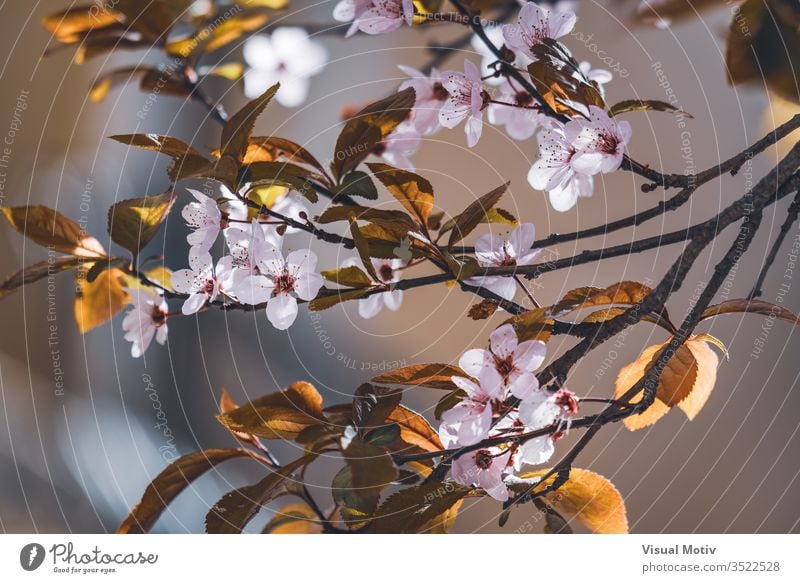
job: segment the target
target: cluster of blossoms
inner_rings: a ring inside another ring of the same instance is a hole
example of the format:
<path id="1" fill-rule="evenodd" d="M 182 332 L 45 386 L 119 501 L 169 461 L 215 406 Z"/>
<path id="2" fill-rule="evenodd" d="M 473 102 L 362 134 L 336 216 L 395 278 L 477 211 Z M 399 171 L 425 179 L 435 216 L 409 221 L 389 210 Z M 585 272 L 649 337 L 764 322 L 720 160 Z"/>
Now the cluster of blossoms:
<path id="1" fill-rule="evenodd" d="M 317 256 L 308 249 L 293 250 L 284 257 L 281 251 L 284 235 L 293 231 L 275 222 L 260 222 L 257 218 L 247 221 L 247 206 L 229 193 L 218 201 L 198 191 L 189 190 L 196 200 L 183 207 L 182 216 L 192 231 L 186 236 L 190 247 L 188 260 L 189 268 L 176 271 L 170 276 L 173 291 L 186 295 L 181 311 L 185 315 L 195 314 L 210 303 L 266 304 L 267 319 L 277 328 L 282 330 L 291 327 L 297 315 L 297 299 L 308 301 L 315 297 L 322 285 L 322 278 L 316 271 Z M 127 290 L 133 299 L 133 309 L 128 312 L 123 322 L 124 338 L 133 343 L 132 355 L 137 358 L 144 353 L 154 337 L 161 345 L 166 341 L 168 313 L 162 290 L 155 288 Z M 306 215 L 307 208 L 287 193 L 272 206 L 272 210 L 296 220 Z M 214 264 L 211 251 L 222 232 L 228 252 Z M 220 201 L 227 209 L 221 210 Z"/>
<path id="2" fill-rule="evenodd" d="M 534 373 L 545 359 L 546 345 L 538 340 L 529 340 L 519 343 L 513 325 L 505 324 L 491 334 L 489 350 L 473 348 L 462 355 L 458 365 L 472 378 L 452 376 L 453 383 L 466 393 L 466 397 L 453 408 L 443 413 L 439 435 L 445 447 L 450 448 L 472 446 L 490 437 L 521 433 L 544 428 L 555 424 L 559 428 L 555 433 L 530 439 L 521 444 L 505 448 L 487 447 L 462 454 L 452 462 L 451 479 L 465 486 L 479 486 L 495 499 L 503 502 L 509 498 L 506 482 L 526 464 L 542 464 L 550 458 L 554 451 L 554 441 L 560 438 L 578 409 L 577 400 L 571 392 L 562 389 L 554 393 L 541 389 Z M 507 404 L 507 398 L 514 396 L 520 403 L 517 411 Z"/>

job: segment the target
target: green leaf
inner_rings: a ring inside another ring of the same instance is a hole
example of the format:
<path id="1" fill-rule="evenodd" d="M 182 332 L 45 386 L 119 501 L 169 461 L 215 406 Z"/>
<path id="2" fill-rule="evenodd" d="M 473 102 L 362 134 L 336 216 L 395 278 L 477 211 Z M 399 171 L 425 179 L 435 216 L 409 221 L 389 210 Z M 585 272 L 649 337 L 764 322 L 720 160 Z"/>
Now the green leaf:
<path id="1" fill-rule="evenodd" d="M 432 185 L 424 178 L 414 173 L 396 168 L 382 163 L 369 163 L 368 167 L 387 189 L 406 209 L 418 222 L 424 233 L 427 233 L 427 222 L 434 208 L 434 197 Z"/>
<path id="2" fill-rule="evenodd" d="M 339 182 L 346 175 L 353 171 L 369 155 L 376 145 L 389 135 L 398 125 L 408 117 L 415 102 L 416 96 L 413 88 L 409 88 L 367 106 L 346 122 L 342 131 L 338 137 L 331 166 L 334 178 Z"/>
<path id="3" fill-rule="evenodd" d="M 113 241 L 130 251 L 135 257 L 152 239 L 157 233 L 161 225 L 167 217 L 177 197 L 173 192 L 156 195 L 124 200 L 111 206 L 108 212 L 108 231 Z"/>
<path id="4" fill-rule="evenodd" d="M 508 188 L 509 182 L 506 183 L 479 198 L 468 205 L 464 211 L 452 219 L 453 225 L 448 244 L 449 247 L 461 240 L 470 234 L 481 222 L 486 220 L 487 213 L 497 204 L 502 196 Z"/>
<path id="5" fill-rule="evenodd" d="M 117 529 L 117 534 L 133 534 L 149 532 L 168 505 L 193 481 L 220 463 L 235 458 L 246 457 L 257 458 L 258 456 L 249 450 L 228 448 L 226 449 L 210 449 L 202 450 L 183 456 L 171 464 L 156 477 L 147 487 L 141 500 L 132 510 Z"/>
<path id="6" fill-rule="evenodd" d="M 626 112 L 651 110 L 655 111 L 673 113 L 680 113 L 689 118 L 693 118 L 692 115 L 668 103 L 657 100 L 647 100 L 631 99 L 618 102 L 609 109 L 609 116 L 612 117 Z"/>
<path id="7" fill-rule="evenodd" d="M 320 272 L 323 278 L 330 281 L 346 287 L 357 288 L 370 287 L 375 285 L 375 282 L 357 266 L 340 267 L 333 270 L 324 270 Z"/>
<path id="8" fill-rule="evenodd" d="M 205 520 L 206 532 L 212 534 L 239 534 L 249 522 L 258 512 L 262 506 L 282 493 L 286 481 L 295 471 L 306 466 L 316 459 L 317 454 L 308 454 L 272 472 L 256 484 L 231 491 L 224 495 L 209 511 Z"/>
<path id="9" fill-rule="evenodd" d="M 97 240 L 86 233 L 81 226 L 57 211 L 41 205 L 20 207 L 3 207 L 2 211 L 8 221 L 14 229 L 41 246 L 63 253 L 82 257 L 97 258 L 104 257 L 106 253 L 102 245 Z"/>

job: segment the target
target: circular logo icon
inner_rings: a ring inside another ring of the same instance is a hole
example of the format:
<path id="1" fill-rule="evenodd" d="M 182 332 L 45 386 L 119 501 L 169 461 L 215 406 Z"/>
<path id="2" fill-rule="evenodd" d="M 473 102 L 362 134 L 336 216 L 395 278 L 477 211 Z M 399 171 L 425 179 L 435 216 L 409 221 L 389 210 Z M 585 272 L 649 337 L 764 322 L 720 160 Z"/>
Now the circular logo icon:
<path id="1" fill-rule="evenodd" d="M 20 553 L 20 563 L 23 569 L 27 571 L 33 571 L 40 567 L 44 560 L 46 552 L 43 546 L 37 543 L 30 543 L 23 547 Z"/>

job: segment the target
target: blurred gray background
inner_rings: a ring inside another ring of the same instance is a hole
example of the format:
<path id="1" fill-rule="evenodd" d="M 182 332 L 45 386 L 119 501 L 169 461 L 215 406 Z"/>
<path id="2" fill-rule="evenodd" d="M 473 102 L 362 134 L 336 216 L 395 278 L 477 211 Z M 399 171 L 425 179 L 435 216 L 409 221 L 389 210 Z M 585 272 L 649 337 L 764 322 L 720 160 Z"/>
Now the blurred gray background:
<path id="1" fill-rule="evenodd" d="M 165 438 L 144 380 L 148 374 L 180 453 L 235 444 L 213 418 L 222 386 L 241 402 L 304 378 L 322 390 L 327 404 L 340 403 L 383 362 L 454 362 L 465 349 L 482 345 L 503 314 L 478 323 L 465 316 L 475 298 L 444 286 L 408 291 L 402 310 L 365 322 L 351 305 L 323 312 L 315 324 L 303 308 L 289 333 L 273 330 L 263 314 L 212 313 L 170 320 L 168 347 L 151 346 L 144 359 L 132 359 L 121 332 L 121 316 L 81 337 L 72 317 L 73 279 L 65 273 L 56 280 L 56 321 L 48 321 L 48 288 L 43 281 L 0 302 L 0 424 L 0 530 L 6 532 L 111 532 L 165 464 Z M 633 532 L 797 532 L 800 513 L 797 362 L 800 334 L 782 321 L 769 328 L 766 350 L 756 358 L 752 351 L 766 321 L 762 316 L 723 316 L 701 327 L 727 343 L 731 359 L 721 364 L 716 388 L 702 413 L 691 423 L 677 410 L 651 428 L 631 433 L 620 426 L 605 427 L 576 463 L 611 478 L 625 498 Z M 28 106 L 12 141 L 2 194 L 2 205 L 46 204 L 88 224 L 90 231 L 108 247 L 105 212 L 115 200 L 161 192 L 167 187 L 166 160 L 147 152 L 133 152 L 105 138 L 118 133 L 153 132 L 175 135 L 200 148 L 218 143 L 219 129 L 200 106 L 162 95 L 143 120 L 136 116 L 147 97 L 134 86 L 112 92 L 103 104 L 89 103 L 86 92 L 99 71 L 141 61 L 158 62 L 158 54 L 139 52 L 100 57 L 80 67 L 71 62 L 71 48 L 43 59 L 49 36 L 38 24 L 43 16 L 71 3 L 67 1 L 0 3 L 2 101 L 0 105 L 0 134 L 7 135 L 18 95 L 28 91 Z M 760 88 L 733 89 L 725 81 L 723 38 L 731 16 L 727 7 L 665 31 L 630 24 L 631 3 L 581 2 L 576 30 L 593 36 L 599 50 L 630 73 L 607 86 L 609 104 L 627 98 L 665 99 L 665 76 L 681 107 L 694 115 L 683 137 L 673 115 L 630 113 L 635 135 L 629 147 L 635 158 L 667 171 L 701 170 L 742 150 L 792 113 L 791 108 L 768 97 Z M 477 148 L 467 150 L 462 130 L 443 131 L 427 139 L 415 160 L 419 171 L 433 182 L 440 207 L 452 213 L 507 179 L 512 189 L 500 205 L 536 224 L 538 236 L 600 224 L 655 205 L 664 192 L 641 193 L 633 175 L 621 172 L 599 179 L 594 196 L 563 215 L 550 210 L 544 195 L 529 188 L 525 175 L 537 152 L 535 140 L 516 142 L 488 125 Z M 405 29 L 384 37 L 322 35 L 332 61 L 312 82 L 311 96 L 303 107 L 289 111 L 273 103 L 258 124 L 259 134 L 278 133 L 300 142 L 325 161 L 333 150 L 341 108 L 382 97 L 400 82 L 396 64 L 422 65 L 428 40 L 446 41 L 463 34 L 455 25 L 441 25 L 424 32 Z M 732 201 L 776 163 L 779 153 L 773 148 L 757 158 L 741 174 L 704 186 L 682 210 L 633 229 L 544 251 L 552 258 L 680 228 L 707 218 Z M 551 302 L 573 287 L 660 278 L 680 250 L 676 247 L 556 272 L 541 278 L 533 289 L 540 302 Z M 199 532 L 206 511 L 226 490 L 258 479 L 258 469 L 234 460 L 189 487 L 158 523 L 157 532 Z M 645 324 L 598 349 L 576 369 L 569 386 L 580 395 L 611 396 L 616 373 L 647 345 L 666 340 L 661 330 Z M 763 229 L 725 288 L 728 299 L 747 294 L 790 202 L 786 200 L 767 209 Z M 690 299 L 736 234 L 730 229 L 703 255 L 669 305 L 674 320 L 682 319 Z M 46 253 L 3 225 L 0 274 L 46 258 Z M 153 254 L 163 253 L 173 268 L 184 268 L 186 249 L 184 223 L 175 211 L 162 236 L 150 245 Z M 466 504 L 456 525 L 459 532 L 496 532 L 499 505 L 489 500 Z M 783 305 L 800 311 L 800 282 L 784 281 L 790 246 L 787 240 L 765 285 L 764 300 L 775 301 L 780 283 L 792 284 Z M 404 401 L 431 419 L 439 391 L 409 390 Z M 503 532 L 539 532 L 533 508 L 517 509 Z M 333 2 L 288 17 L 292 23 L 329 23 Z M 55 391 L 51 337 L 55 333 L 65 385 L 62 396 Z M 309 474 L 323 500 L 334 464 L 322 465 Z M 333 266 L 343 258 L 337 249 L 317 245 L 321 266 Z M 601 66 L 588 46 L 567 38 L 575 55 Z M 227 108 L 234 111 L 245 101 L 236 87 L 223 96 Z M 572 345 L 569 339 L 554 336 L 548 351 L 554 356 Z M 295 445 L 279 443 L 273 449 L 281 460 L 296 456 Z M 463 55 L 454 55 L 443 68 L 462 69 Z M 314 325 L 328 335 L 335 354 L 316 335 Z M 214 97 L 224 95 L 226 84 L 208 86 Z M 576 438 L 576 432 L 558 445 L 557 456 Z M 256 529 L 272 514 L 265 510 L 253 524 Z"/>

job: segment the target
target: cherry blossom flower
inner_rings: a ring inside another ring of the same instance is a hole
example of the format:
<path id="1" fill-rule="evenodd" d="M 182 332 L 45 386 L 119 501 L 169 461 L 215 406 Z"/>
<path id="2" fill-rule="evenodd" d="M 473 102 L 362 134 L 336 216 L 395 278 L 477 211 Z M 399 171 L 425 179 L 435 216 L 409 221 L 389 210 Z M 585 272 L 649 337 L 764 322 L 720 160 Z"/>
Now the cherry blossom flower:
<path id="1" fill-rule="evenodd" d="M 198 312 L 206 303 L 215 301 L 221 292 L 220 277 L 221 268 L 220 264 L 215 271 L 211 255 L 206 251 L 201 251 L 196 248 L 191 248 L 189 256 L 189 269 L 184 269 L 173 272 L 171 281 L 175 291 L 184 294 L 189 294 L 182 307 L 182 313 L 187 316 Z"/>
<path id="2" fill-rule="evenodd" d="M 578 172 L 591 175 L 601 172 L 606 173 L 612 172 L 619 168 L 622 162 L 625 146 L 631 138 L 632 129 L 628 121 L 616 122 L 610 118 L 606 112 L 597 106 L 591 105 L 589 109 L 589 120 L 579 119 L 570 120 L 565 126 L 564 135 L 575 150 L 570 162 L 571 166 Z"/>
<path id="3" fill-rule="evenodd" d="M 506 45 L 512 50 L 521 52 L 533 60 L 537 59 L 531 49 L 536 45 L 542 43 L 544 39 L 557 39 L 571 33 L 577 19 L 575 13 L 570 10 L 558 11 L 530 2 L 521 7 L 517 24 L 508 24 L 503 26 L 503 35 Z"/>
<path id="4" fill-rule="evenodd" d="M 218 276 L 222 286 L 226 293 L 232 295 L 238 299 L 247 294 L 247 290 L 239 291 L 249 276 L 260 274 L 256 257 L 261 252 L 266 249 L 267 245 L 279 245 L 279 236 L 274 234 L 274 229 L 268 229 L 259 223 L 257 219 L 253 219 L 251 224 L 243 224 L 227 229 L 225 235 L 229 254 L 219 260 Z"/>
<path id="5" fill-rule="evenodd" d="M 465 130 L 468 146 L 473 147 L 478 143 L 482 129 L 482 111 L 489 101 L 489 95 L 485 90 L 479 69 L 471 62 L 465 59 L 464 68 L 464 73 L 450 71 L 443 74 L 445 79 L 443 86 L 448 91 L 449 97 L 439 112 L 439 123 L 444 127 L 453 128 L 466 119 Z"/>
<path id="6" fill-rule="evenodd" d="M 562 425 L 567 431 L 572 419 L 578 410 L 578 404 L 573 393 L 565 389 L 561 389 L 557 392 L 548 396 L 541 393 L 522 403 L 519 408 L 519 420 L 524 424 L 527 431 L 541 429 L 557 423 L 559 427 L 555 434 L 542 436 L 528 440 L 520 447 L 515 456 L 514 465 L 517 470 L 525 463 L 534 465 L 545 463 L 552 455 L 554 451 L 554 443 L 565 434 L 561 431 Z"/>
<path id="7" fill-rule="evenodd" d="M 380 313 L 384 307 L 392 311 L 396 311 L 400 309 L 403 299 L 404 291 L 399 289 L 390 289 L 392 290 L 380 293 L 358 300 L 358 310 L 361 317 L 367 319 L 371 319 Z M 371 262 L 381 283 L 392 285 L 400 280 L 400 269 L 407 263 L 400 259 L 390 259 L 372 258 Z M 342 262 L 342 267 L 353 266 L 360 266 L 361 262 L 354 258 Z"/>
<path id="8" fill-rule="evenodd" d="M 443 413 L 439 431 L 440 438 L 445 447 L 466 446 L 476 443 L 487 437 L 491 427 L 493 411 L 491 402 L 502 397 L 502 393 L 488 392 L 482 386 L 467 378 L 453 375 L 452 380 L 455 385 L 467 393 L 467 397 L 450 409 Z"/>
<path id="9" fill-rule="evenodd" d="M 333 16 L 335 20 L 342 22 L 353 22 L 345 36 L 349 37 L 359 30 L 368 34 L 380 34 L 397 30 L 405 21 L 410 27 L 414 12 L 413 0 L 341 0 L 334 9 Z"/>
<path id="10" fill-rule="evenodd" d="M 530 340 L 519 343 L 517 335 L 511 324 L 503 324 L 490 335 L 490 350 L 472 349 L 463 354 L 458 365 L 470 375 L 480 380 L 480 386 L 489 394 L 503 394 L 506 388 L 516 397 L 524 401 L 539 392 L 539 383 L 533 371 L 537 370 L 544 360 L 546 353 L 546 345 L 538 340 Z"/>
<path id="11" fill-rule="evenodd" d="M 283 330 L 288 329 L 296 319 L 297 311 L 297 297 L 307 302 L 315 298 L 323 284 L 322 276 L 315 272 L 317 260 L 316 254 L 309 250 L 297 250 L 290 252 L 285 259 L 279 248 L 267 243 L 256 249 L 256 260 L 259 274 L 250 276 L 243 281 L 237 289 L 240 299 L 246 303 L 253 304 L 267 303 L 266 313 L 269 320 L 276 329 Z"/>
<path id="12" fill-rule="evenodd" d="M 475 244 L 476 258 L 482 267 L 515 266 L 531 265 L 541 251 L 531 249 L 535 238 L 535 226 L 530 223 L 523 223 L 511 232 L 506 239 L 494 234 L 487 234 L 480 237 Z M 511 276 L 486 276 L 484 277 L 474 277 L 464 280 L 467 285 L 479 286 L 488 289 L 497 295 L 508 300 L 513 300 L 516 293 L 516 283 Z"/>
<path id="13" fill-rule="evenodd" d="M 414 172 L 415 168 L 410 158 L 419 148 L 421 144 L 421 139 L 420 135 L 414 126 L 410 121 L 406 121 L 401 124 L 382 141 L 377 145 L 373 152 L 380 157 L 390 165 L 401 169 Z"/>
<path id="14" fill-rule="evenodd" d="M 187 242 L 194 248 L 201 252 L 209 250 L 215 242 L 221 229 L 226 225 L 216 200 L 196 190 L 188 189 L 197 201 L 187 204 L 182 210 L 182 216 L 189 226 L 195 230 L 187 236 Z"/>
<path id="15" fill-rule="evenodd" d="M 593 189 L 593 180 L 592 176 L 576 170 L 571 163 L 577 151 L 565 136 L 565 130 L 563 125 L 552 121 L 549 126 L 537 135 L 539 150 L 539 158 L 533 165 L 528 174 L 528 181 L 533 188 L 547 191 L 552 207 L 559 212 L 564 212 L 572 208 L 576 203 L 578 198 L 591 196 Z"/>
<path id="16" fill-rule="evenodd" d="M 167 325 L 168 311 L 167 304 L 158 289 L 147 287 L 147 288 L 125 289 L 131 298 L 133 307 L 126 315 L 122 323 L 124 333 L 124 339 L 132 343 L 131 352 L 132 358 L 138 358 L 144 354 L 154 337 L 159 344 L 164 345 L 167 338 L 168 329 Z"/>
<path id="17" fill-rule="evenodd" d="M 451 476 L 454 481 L 462 485 L 470 487 L 476 485 L 482 488 L 494 499 L 503 502 L 509 498 L 508 490 L 503 481 L 503 474 L 508 464 L 511 452 L 501 450 L 497 448 L 487 448 L 464 454 L 454 459 L 451 468 Z"/>
<path id="18" fill-rule="evenodd" d="M 244 57 L 249 67 L 244 76 L 244 94 L 251 99 L 260 96 L 266 89 L 279 82 L 281 86 L 275 97 L 280 104 L 289 107 L 297 107 L 304 102 L 308 94 L 310 84 L 309 78 L 321 71 L 328 58 L 327 50 L 322 44 L 311 39 L 303 27 L 278 27 L 270 36 L 260 35 L 251 37 L 245 42 L 243 50 Z"/>
<path id="19" fill-rule="evenodd" d="M 504 125 L 509 136 L 516 140 L 525 140 L 532 137 L 546 116 L 537 109 L 533 109 L 535 103 L 530 93 L 522 89 L 517 90 L 509 80 L 505 80 L 500 89 L 501 93 L 497 100 L 512 105 L 505 105 L 497 103 L 490 104 L 488 108 L 488 121 L 495 125 Z"/>
<path id="20" fill-rule="evenodd" d="M 420 134 L 432 134 L 440 128 L 439 119 L 439 112 L 449 97 L 449 93 L 444 86 L 444 77 L 436 68 L 432 69 L 430 75 L 426 75 L 416 69 L 403 65 L 399 65 L 400 70 L 409 77 L 400 86 L 400 91 L 410 87 L 415 90 L 416 100 L 409 120 Z"/>

